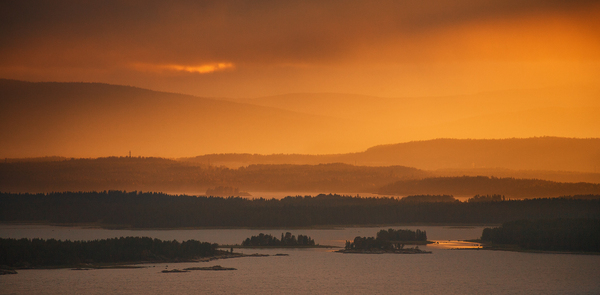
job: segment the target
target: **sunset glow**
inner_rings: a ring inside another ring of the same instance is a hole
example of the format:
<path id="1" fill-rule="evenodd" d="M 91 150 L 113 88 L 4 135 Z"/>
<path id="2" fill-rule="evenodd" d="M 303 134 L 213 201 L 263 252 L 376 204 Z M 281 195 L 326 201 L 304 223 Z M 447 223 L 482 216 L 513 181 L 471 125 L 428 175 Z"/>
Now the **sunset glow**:
<path id="1" fill-rule="evenodd" d="M 193 74 L 203 74 L 212 73 L 217 71 L 221 71 L 234 68 L 234 65 L 231 63 L 218 63 L 195 65 L 179 65 L 175 64 L 161 65 L 146 64 L 140 63 L 132 64 L 132 68 L 139 71 L 154 72 L 160 74 L 161 72 L 168 71 L 185 72 Z"/>
<path id="2" fill-rule="evenodd" d="M 598 79 L 600 72 L 600 5 L 594 1 L 518 1 L 430 0 L 415 2 L 392 1 L 347 3 L 346 1 L 240 3 L 227 1 L 169 2 L 154 1 L 142 8 L 130 2 L 110 1 L 101 4 L 79 3 L 59 3 L 36 6 L 14 2 L 0 4 L 3 25 L 0 52 L 0 78 L 37 82 L 91 82 L 133 86 L 156 91 L 192 95 L 198 99 L 168 96 L 169 102 L 124 95 L 111 106 L 107 101 L 116 93 L 95 96 L 98 106 L 62 101 L 47 102 L 47 109 L 70 110 L 57 119 L 43 112 L 38 115 L 59 126 L 43 125 L 30 132 L 29 110 L 17 104 L 2 117 L 24 121 L 0 132 L 14 140 L 12 146 L 3 145 L 0 154 L 10 157 L 44 155 L 105 156 L 134 148 L 144 155 L 177 157 L 220 152 L 279 153 L 333 153 L 361 151 L 374 145 L 439 138 L 499 138 L 549 136 L 574 137 L 600 137 L 600 112 Z M 47 128 L 47 149 L 34 144 L 36 131 Z M 113 109 L 132 113 L 128 117 L 116 116 Z M 81 123 L 83 110 L 94 120 Z M 99 109 L 107 110 L 108 116 L 92 112 Z M 114 124 L 115 129 L 103 129 L 104 124 Z M 134 111 L 143 107 L 146 113 Z M 102 119 L 114 116 L 108 123 Z"/>
<path id="3" fill-rule="evenodd" d="M 600 209 L 600 0 L 100 0 L 0 0 L 0 294 L 491 294 L 600 294 Z"/>
<path id="4" fill-rule="evenodd" d="M 182 71 L 192 73 L 198 73 L 203 74 L 210 73 L 227 69 L 233 68 L 233 63 L 217 63 L 215 64 L 209 64 L 194 66 L 175 65 L 171 65 L 157 66 L 157 68 L 172 70 L 178 71 Z"/>

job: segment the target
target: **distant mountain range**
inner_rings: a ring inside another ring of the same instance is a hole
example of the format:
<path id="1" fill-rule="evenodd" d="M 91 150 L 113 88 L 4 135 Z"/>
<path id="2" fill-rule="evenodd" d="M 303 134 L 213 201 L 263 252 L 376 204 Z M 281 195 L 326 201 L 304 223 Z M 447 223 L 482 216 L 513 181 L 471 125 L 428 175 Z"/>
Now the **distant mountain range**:
<path id="1" fill-rule="evenodd" d="M 489 140 L 476 140 L 442 139 L 376 146 L 359 153 L 327 155 L 282 155 L 222 154 L 205 155 L 181 160 L 203 164 L 222 165 L 234 167 L 252 164 L 299 164 L 342 163 L 371 166 L 382 166 L 399 165 L 428 170 L 446 169 L 439 173 L 455 174 L 459 171 L 478 171 L 485 174 L 495 171 L 507 173 L 506 169 L 519 170 L 574 171 L 592 173 L 600 172 L 600 138 L 583 139 L 548 137 L 538 138 Z"/>
<path id="2" fill-rule="evenodd" d="M 63 83 L 43 82 L 35 83 L 0 79 L 0 157 L 13 158 L 54 156 L 75 157 L 98 157 L 127 155 L 130 150 L 135 155 L 177 158 L 220 153 L 285 154 L 336 154 L 363 151 L 376 145 L 409 142 L 403 145 L 406 151 L 447 143 L 454 152 L 468 152 L 463 141 L 419 141 L 437 138 L 525 138 L 541 136 L 600 138 L 600 90 L 593 88 L 556 87 L 544 89 L 504 91 L 445 97 L 386 98 L 341 94 L 294 94 L 250 99 L 206 98 L 180 94 L 159 92 L 132 87 L 94 83 Z M 529 158 L 519 158 L 508 164 L 503 160 L 484 160 L 452 154 L 441 162 L 440 157 L 423 151 L 413 160 L 394 151 L 392 160 L 386 156 L 365 156 L 375 152 L 367 151 L 364 158 L 345 158 L 343 162 L 361 165 L 400 163 L 425 169 L 467 167 L 502 167 L 514 169 L 541 169 L 594 171 L 598 158 L 585 158 L 589 153 L 571 157 L 568 146 L 555 155 L 553 163 L 539 162 L 545 157 L 528 150 Z M 520 143 L 510 141 L 489 141 L 491 145 Z M 558 164 L 565 154 L 565 161 L 578 160 L 577 164 Z M 486 141 L 472 141 L 470 145 L 487 145 Z M 586 145 L 590 142 L 573 140 L 574 145 Z M 378 147 L 377 154 L 384 155 L 384 147 Z M 495 158 L 504 159 L 501 154 L 492 153 Z M 424 163 L 422 157 L 433 158 Z"/>
<path id="3" fill-rule="evenodd" d="M 346 123 L 332 118 L 252 105 L 171 93 L 157 92 L 138 88 L 94 83 L 33 83 L 10 80 L 0 80 L 0 137 L 2 141 L 0 148 L 0 157 L 20 157 L 55 156 L 79 157 L 127 155 L 130 150 L 136 155 L 170 157 L 220 152 L 260 151 L 268 153 L 291 150 L 308 151 L 315 146 L 331 144 L 335 145 L 344 143 L 356 130 L 346 128 Z"/>
<path id="4" fill-rule="evenodd" d="M 541 136 L 592 138 L 600 137 L 600 88 L 582 87 L 557 87 L 535 89 L 509 90 L 473 94 L 438 97 L 412 97 L 388 98 L 330 93 L 311 93 L 293 94 L 247 99 L 236 99 L 232 101 L 315 115 L 326 116 L 348 121 L 356 121 L 370 128 L 369 133 L 377 140 L 369 146 L 385 143 L 393 143 L 440 138 L 471 138 L 478 139 L 501 138 L 525 138 Z"/>

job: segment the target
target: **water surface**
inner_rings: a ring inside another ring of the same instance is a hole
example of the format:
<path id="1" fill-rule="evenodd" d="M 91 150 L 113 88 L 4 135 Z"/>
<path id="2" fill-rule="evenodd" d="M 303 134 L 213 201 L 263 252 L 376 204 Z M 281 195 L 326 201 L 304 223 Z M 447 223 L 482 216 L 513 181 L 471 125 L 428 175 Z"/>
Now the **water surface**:
<path id="1" fill-rule="evenodd" d="M 257 294 L 482 294 L 600 294 L 600 256 L 592 255 L 549 254 L 472 250 L 447 250 L 430 246 L 420 246 L 433 254 L 407 255 L 381 254 L 372 255 L 335 253 L 330 249 L 239 249 L 246 254 L 261 253 L 267 254 L 286 253 L 290 256 L 248 257 L 197 263 L 177 263 L 149 264 L 147 268 L 77 271 L 67 269 L 49 270 L 18 270 L 19 274 L 0 276 L 0 294 Z M 380 228 L 361 228 L 293 230 L 280 229 L 266 230 L 240 229 L 162 230 L 109 230 L 47 226 L 1 225 L 0 236 L 16 238 L 29 237 L 85 240 L 125 236 L 149 236 L 154 238 L 183 240 L 194 239 L 219 243 L 239 243 L 245 238 L 260 232 L 278 235 L 287 230 L 295 234 L 308 234 L 319 243 L 342 246 L 346 240 L 357 236 L 373 236 Z M 432 240 L 453 240 L 477 238 L 481 233 L 482 227 L 407 226 L 393 228 L 425 229 Z M 234 271 L 195 271 L 187 273 L 160 273 L 164 269 L 181 268 L 197 266 L 211 266 L 217 264 L 238 269 Z"/>

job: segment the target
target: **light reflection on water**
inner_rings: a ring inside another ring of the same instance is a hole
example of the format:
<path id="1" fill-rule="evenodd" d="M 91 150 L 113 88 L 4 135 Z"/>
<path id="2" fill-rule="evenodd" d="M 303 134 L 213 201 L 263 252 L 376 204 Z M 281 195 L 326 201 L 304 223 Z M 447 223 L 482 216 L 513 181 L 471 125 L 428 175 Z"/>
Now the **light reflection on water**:
<path id="1" fill-rule="evenodd" d="M 480 243 L 471 242 L 455 240 L 433 240 L 431 241 L 435 243 L 430 244 L 426 245 L 430 248 L 439 249 L 481 249 L 482 247 Z"/>
<path id="2" fill-rule="evenodd" d="M 600 256 L 594 255 L 543 254 L 493 251 L 463 251 L 445 250 L 431 245 L 419 247 L 432 251 L 432 254 L 414 255 L 381 254 L 371 255 L 333 253 L 331 249 L 238 249 L 246 254 L 257 253 L 269 254 L 286 253 L 290 256 L 248 257 L 197 263 L 185 263 L 149 264 L 147 268 L 77 271 L 65 269 L 51 270 L 20 270 L 18 275 L 0 276 L 0 294 L 253 294 L 257 293 L 272 294 L 481 294 L 600 294 Z M 0 237 L 48 237 L 78 239 L 103 238 L 134 233 L 138 236 L 149 236 L 159 238 L 169 237 L 184 240 L 192 238 L 221 243 L 241 242 L 243 238 L 266 230 L 234 230 L 132 231 L 30 226 L 4 226 L 0 227 Z M 307 234 L 323 244 L 343 245 L 346 239 L 352 239 L 355 235 L 373 236 L 380 228 L 349 228 L 332 230 L 288 230 L 295 234 Z M 447 241 L 477 238 L 481 233 L 481 228 L 417 227 L 393 227 L 426 229 L 430 239 Z M 197 266 L 216 266 L 235 267 L 237 271 L 194 271 L 187 273 L 160 273 L 164 269 L 183 268 Z M 267 232 L 279 235 L 283 230 L 274 229 Z"/>

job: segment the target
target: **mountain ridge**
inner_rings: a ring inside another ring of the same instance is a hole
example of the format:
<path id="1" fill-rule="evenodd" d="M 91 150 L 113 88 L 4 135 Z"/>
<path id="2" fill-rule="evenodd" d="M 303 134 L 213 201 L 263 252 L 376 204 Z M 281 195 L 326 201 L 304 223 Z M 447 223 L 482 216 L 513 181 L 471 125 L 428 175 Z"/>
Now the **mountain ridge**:
<path id="1" fill-rule="evenodd" d="M 535 137 L 533 138 L 486 139 L 451 139 L 445 138 L 374 146 L 362 152 L 343 154 L 321 155 L 289 155 L 215 154 L 179 159 L 188 162 L 220 164 L 227 166 L 227 163 L 250 164 L 266 163 L 279 164 L 285 163 L 294 164 L 307 164 L 330 163 L 336 162 L 370 166 L 382 166 L 399 165 L 428 170 L 444 169 L 499 168 L 519 170 L 536 170 L 590 172 L 597 172 L 600 167 L 600 138 L 572 138 L 550 137 Z"/>
<path id="2" fill-rule="evenodd" d="M 127 154 L 130 150 L 135 155 L 174 158 L 197 155 L 246 153 L 266 155 L 275 154 L 313 154 L 320 155 L 349 154 L 337 160 L 328 160 L 360 165 L 390 165 L 387 160 L 372 156 L 365 158 L 356 153 L 381 144 L 416 142 L 433 138 L 481 139 L 488 138 L 530 138 L 538 136 L 597 138 L 600 133 L 600 110 L 594 91 L 574 88 L 563 88 L 555 93 L 546 89 L 542 92 L 517 90 L 464 96 L 395 99 L 379 98 L 375 101 L 369 96 L 337 94 L 292 94 L 275 99 L 294 97 L 286 107 L 233 102 L 222 98 L 210 98 L 156 91 L 130 86 L 83 82 L 30 82 L 0 79 L 0 139 L 0 157 L 20 158 L 49 156 L 78 157 L 102 157 Z M 414 163 L 408 162 L 399 164 L 429 169 L 480 167 L 503 167 L 495 164 L 482 163 L 478 159 L 445 165 Z M 514 169 L 536 169 L 595 172 L 597 159 L 593 158 L 589 167 L 560 165 L 504 167 Z M 494 103 L 488 106 L 480 100 L 481 96 Z M 575 102 L 571 105 L 563 99 L 566 95 Z"/>
<path id="3" fill-rule="evenodd" d="M 130 150 L 142 155 L 169 157 L 216 152 L 235 152 L 242 151 L 273 152 L 281 150 L 309 151 L 313 146 L 344 145 L 351 136 L 351 130 L 346 130 L 347 123 L 331 118 L 264 107 L 185 95 L 153 91 L 135 87 L 97 83 L 27 82 L 11 80 L 0 80 L 0 97 L 3 107 L 0 111 L 0 135 L 3 139 L 3 144 L 0 148 L 0 155 L 4 157 L 33 157 L 51 155 L 71 157 L 108 156 L 125 154 Z"/>

